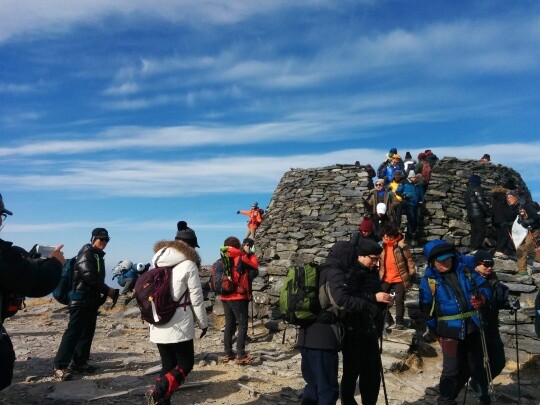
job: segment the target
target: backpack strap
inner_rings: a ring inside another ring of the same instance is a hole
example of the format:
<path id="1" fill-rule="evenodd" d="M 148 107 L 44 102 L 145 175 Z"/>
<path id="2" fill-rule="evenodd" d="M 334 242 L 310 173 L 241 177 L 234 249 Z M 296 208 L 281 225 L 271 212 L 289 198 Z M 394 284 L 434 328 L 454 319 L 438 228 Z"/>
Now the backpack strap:
<path id="1" fill-rule="evenodd" d="M 189 308 L 191 305 L 191 303 L 189 297 L 189 289 L 186 289 L 185 291 L 179 299 L 178 302 L 178 307 L 183 308 L 184 311 L 186 311 L 188 306 Z"/>
<path id="2" fill-rule="evenodd" d="M 430 312 L 430 316 L 434 316 L 433 315 L 435 308 L 436 287 L 438 283 L 437 282 L 434 278 L 427 278 L 428 282 L 428 285 L 432 294 L 433 299 L 432 302 L 432 306 Z"/>

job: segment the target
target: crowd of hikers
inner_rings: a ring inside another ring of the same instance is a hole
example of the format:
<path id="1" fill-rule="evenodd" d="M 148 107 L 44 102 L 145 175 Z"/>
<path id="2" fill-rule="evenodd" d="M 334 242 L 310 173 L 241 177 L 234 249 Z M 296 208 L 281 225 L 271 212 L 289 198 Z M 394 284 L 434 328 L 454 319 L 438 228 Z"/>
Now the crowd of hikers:
<path id="1" fill-rule="evenodd" d="M 499 309 L 519 310 L 521 304 L 498 279 L 494 271 L 495 257 L 516 259 L 519 273 L 527 272 L 527 257 L 538 255 L 537 242 L 540 232 L 540 218 L 537 205 L 514 188 L 497 190 L 490 206 L 482 190 L 479 175 L 470 175 L 465 200 L 472 233 L 470 251 L 464 254 L 446 240 L 433 240 L 422 246 L 427 264 L 422 277 L 418 278 L 410 247 L 417 244 L 418 217 L 437 158 L 430 150 L 420 153 L 416 162 L 407 151 L 404 161 L 393 147 L 376 173 L 369 165 L 370 175 L 377 178 L 368 198 L 364 199 L 365 214 L 351 240 L 335 242 L 320 265 L 297 266 L 290 271 L 294 278 L 295 271 L 315 276 L 311 290 L 300 298 L 300 304 L 311 300 L 305 310 L 310 315 L 295 323 L 299 316 L 285 317 L 299 327 L 296 345 L 301 354 L 301 373 L 305 381 L 302 404 L 353 404 L 357 385 L 363 404 L 376 404 L 384 374 L 381 358 L 383 330 L 388 329 L 406 329 L 405 296 L 413 283 L 419 284 L 419 305 L 429 332 L 438 339 L 443 357 L 437 404 L 456 404 L 456 398 L 466 383 L 474 390 L 480 404 L 491 404 L 494 379 L 503 369 L 505 362 L 503 346 L 498 327 Z M 207 335 L 208 321 L 204 301 L 208 289 L 216 292 L 223 306 L 225 318 L 222 361 L 245 365 L 256 360 L 246 351 L 249 305 L 253 301 L 252 282 L 258 275 L 258 259 L 255 253 L 256 232 L 263 220 L 264 211 L 255 202 L 248 211 L 236 211 L 249 217 L 246 235 L 242 243 L 235 235 L 225 238 L 218 260 L 212 265 L 210 281 L 202 286 L 200 279 L 201 260 L 196 250 L 199 246 L 196 234 L 184 221 L 178 221 L 175 239 L 155 242 L 151 263 L 134 263 L 128 259 L 120 261 L 113 270 L 113 276 L 123 288 L 122 292 L 106 284 L 104 255 L 110 239 L 107 228 L 95 228 L 75 258 L 66 261 L 59 244 L 47 257 L 39 257 L 0 239 L 0 299 L 1 321 L 15 313 L 24 298 L 45 296 L 58 289 L 63 280 L 68 280 L 69 320 L 53 362 L 54 377 L 62 381 L 71 379 L 73 374 L 94 373 L 97 367 L 89 362 L 99 308 L 108 299 L 115 305 L 121 294 L 125 296 L 125 304 L 136 298 L 143 319 L 149 323 L 150 342 L 156 344 L 161 360 L 161 372 L 146 394 L 148 404 L 167 404 L 193 369 L 195 326 L 201 329 L 199 339 Z M 0 339 L 0 390 L 11 384 L 15 355 L 10 338 L 2 325 Z M 301 305 L 292 306 L 291 298 L 299 293 L 284 283 L 280 298 L 280 311 L 299 315 Z M 491 214 L 498 238 L 495 253 L 485 246 L 486 219 Z M 12 213 L 6 208 L 0 194 L 0 227 Z M 340 350 L 343 354 L 343 369 L 340 383 L 338 377 Z M 485 154 L 480 161 L 489 164 L 490 156 Z M 395 320 L 388 310 L 395 304 Z M 537 318 L 536 331 L 540 336 L 540 322 Z M 514 231 L 520 225 L 526 232 Z M 406 224 L 402 227 L 402 216 L 406 216 Z"/>

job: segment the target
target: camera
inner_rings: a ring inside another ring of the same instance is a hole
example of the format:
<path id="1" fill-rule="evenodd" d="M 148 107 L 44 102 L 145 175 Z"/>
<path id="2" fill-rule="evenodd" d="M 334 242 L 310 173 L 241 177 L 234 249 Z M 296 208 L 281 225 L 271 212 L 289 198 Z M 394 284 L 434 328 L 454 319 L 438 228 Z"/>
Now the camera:
<path id="1" fill-rule="evenodd" d="M 49 257 L 49 256 L 55 248 L 54 246 L 37 244 L 36 246 L 35 244 L 35 253 L 40 255 L 41 258 L 45 258 Z"/>

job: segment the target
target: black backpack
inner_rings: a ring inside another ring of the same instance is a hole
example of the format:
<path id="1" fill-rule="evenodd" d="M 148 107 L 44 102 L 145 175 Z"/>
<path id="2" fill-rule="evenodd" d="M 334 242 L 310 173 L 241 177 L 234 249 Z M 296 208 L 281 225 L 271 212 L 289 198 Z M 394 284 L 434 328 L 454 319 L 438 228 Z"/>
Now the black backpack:
<path id="1" fill-rule="evenodd" d="M 73 274 L 75 262 L 77 257 L 76 256 L 68 260 L 67 260 L 63 268 L 59 284 L 56 288 L 52 293 L 53 297 L 60 303 L 64 305 L 69 305 L 69 295 L 73 288 Z"/>

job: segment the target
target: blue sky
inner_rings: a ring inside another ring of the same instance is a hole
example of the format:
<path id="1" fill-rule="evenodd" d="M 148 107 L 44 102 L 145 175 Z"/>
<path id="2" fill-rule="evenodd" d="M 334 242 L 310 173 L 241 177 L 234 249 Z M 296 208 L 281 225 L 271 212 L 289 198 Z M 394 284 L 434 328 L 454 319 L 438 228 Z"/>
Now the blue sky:
<path id="1" fill-rule="evenodd" d="M 246 217 L 236 215 L 237 209 L 246 209 L 255 201 L 265 208 L 282 175 L 292 167 L 305 168 L 359 161 L 377 166 L 391 146 L 416 155 L 429 147 L 438 155 L 477 159 L 490 152 L 493 162 L 511 166 L 522 174 L 536 200 L 540 198 L 540 173 L 537 162 L 540 155 L 540 2 L 534 1 L 303 1 L 224 1 L 58 0 L 45 2 L 0 0 L 0 189 L 7 207 L 16 213 L 6 221 L 1 237 L 29 249 L 34 243 L 64 243 L 66 256 L 74 256 L 96 226 L 106 226 L 112 237 L 106 256 L 109 269 L 120 260 L 149 261 L 154 241 L 175 236 L 177 220 L 184 219 L 197 232 L 203 264 L 215 261 L 218 247 L 229 234 L 243 237 Z"/>

